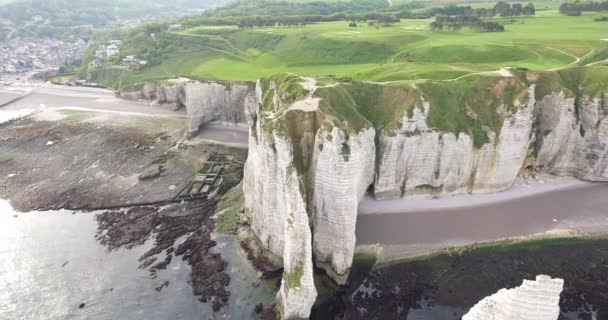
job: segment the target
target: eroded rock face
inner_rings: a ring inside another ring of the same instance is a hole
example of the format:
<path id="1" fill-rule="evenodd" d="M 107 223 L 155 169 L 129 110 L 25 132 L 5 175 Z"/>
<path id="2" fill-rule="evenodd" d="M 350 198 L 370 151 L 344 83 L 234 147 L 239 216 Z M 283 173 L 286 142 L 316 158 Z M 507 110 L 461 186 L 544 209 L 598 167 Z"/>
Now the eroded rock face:
<path id="1" fill-rule="evenodd" d="M 215 83 L 187 82 L 184 87 L 184 104 L 190 119 L 189 128 L 189 132 L 196 132 L 202 124 L 212 121 L 216 121 L 231 124 L 238 124 L 246 122 L 243 110 L 244 100 L 249 90 L 249 86 L 240 84 L 223 84 Z"/>
<path id="2" fill-rule="evenodd" d="M 358 203 L 368 187 L 373 182 L 374 172 L 375 146 L 374 142 L 375 132 L 371 126 L 358 132 L 348 131 L 334 125 L 333 119 L 319 109 L 311 95 L 315 88 L 314 84 L 298 77 L 291 80 L 297 83 L 307 83 L 310 94 L 294 104 L 302 107 L 294 108 L 282 101 L 290 100 L 289 92 L 280 90 L 281 83 L 268 82 L 266 88 L 259 82 L 255 96 L 249 94 L 245 108 L 250 128 L 249 154 L 245 169 L 244 187 L 245 202 L 252 230 L 269 251 L 282 257 L 285 270 L 279 295 L 279 304 L 285 317 L 289 319 L 307 318 L 316 298 L 316 291 L 313 280 L 313 255 L 318 265 L 324 267 L 337 282 L 344 283 L 350 269 L 356 242 L 355 229 Z M 264 99 L 272 101 L 272 105 L 264 105 Z"/>
<path id="3" fill-rule="evenodd" d="M 141 99 L 152 100 L 159 104 L 169 104 L 176 108 L 185 107 L 189 118 L 188 128 L 189 134 L 195 134 L 203 124 L 213 121 L 225 123 L 231 125 L 245 125 L 246 121 L 243 106 L 245 102 L 245 98 L 251 89 L 250 84 L 240 83 L 220 83 L 195 81 L 183 78 L 168 80 L 162 83 L 146 83 L 141 90 L 121 93 L 122 98 L 137 100 Z"/>
<path id="4" fill-rule="evenodd" d="M 493 192 L 505 189 L 511 186 L 524 162 L 532 137 L 532 126 L 534 119 L 534 85 L 529 90 L 527 101 L 520 106 L 517 111 L 505 119 L 498 135 L 490 132 L 489 137 L 490 142 L 485 144 L 479 149 L 474 146 L 472 138 L 463 132 L 457 136 L 453 133 L 439 131 L 429 127 L 427 122 L 430 105 L 427 101 L 414 110 L 412 117 L 404 116 L 399 130 L 396 135 L 381 133 L 379 139 L 378 172 L 375 183 L 375 198 L 393 198 L 400 197 L 448 195 L 470 192 L 475 193 Z"/>
<path id="5" fill-rule="evenodd" d="M 523 168 L 573 176 L 594 181 L 608 181 L 608 102 L 605 97 L 592 98 L 582 90 L 573 98 L 554 90 L 540 95 L 536 83 L 515 79 L 485 79 L 474 83 L 473 91 L 484 91 L 489 100 L 465 100 L 450 88 L 445 92 L 457 96 L 456 105 L 433 105 L 439 101 L 429 96 L 434 93 L 417 87 L 409 87 L 402 90 L 378 88 L 378 84 L 344 83 L 330 82 L 320 86 L 315 80 L 294 76 L 285 76 L 257 82 L 255 93 L 248 93 L 244 99 L 247 120 L 250 126 L 249 157 L 246 164 L 244 189 L 247 209 L 252 230 L 269 252 L 281 257 L 286 270 L 280 295 L 280 304 L 288 318 L 298 318 L 316 295 L 315 287 L 301 286 L 295 292 L 287 279 L 295 274 L 299 280 L 312 270 L 312 261 L 338 283 L 344 283 L 351 267 L 356 240 L 355 231 L 358 203 L 371 185 L 377 198 L 424 197 L 470 193 L 496 192 L 509 188 Z M 456 127 L 432 121 L 433 109 L 455 108 L 466 115 L 465 124 L 473 123 L 480 130 L 448 130 Z"/>
<path id="6" fill-rule="evenodd" d="M 285 240 L 283 257 L 284 265 L 284 271 L 279 294 L 279 299 L 282 309 L 284 317 L 288 319 L 306 319 L 310 316 L 310 312 L 316 299 L 317 293 L 314 283 L 313 272 L 312 249 L 312 233 L 310 227 L 309 219 L 305 204 L 302 198 L 297 174 L 295 170 L 290 170 L 287 179 L 287 188 L 289 199 L 289 209 L 286 224 L 284 228 L 284 236 Z"/>
<path id="7" fill-rule="evenodd" d="M 313 246 L 316 262 L 339 282 L 345 282 L 351 266 L 356 243 L 355 232 L 358 205 L 367 188 L 373 183 L 374 176 L 375 148 L 374 139 L 376 131 L 372 128 L 365 129 L 357 134 L 346 137 L 343 131 L 335 127 L 331 131 L 323 130 L 318 131 L 315 139 L 314 158 L 311 175 L 314 182 L 312 203 L 310 210 L 312 215 L 314 239 Z"/>
<path id="8" fill-rule="evenodd" d="M 490 296 L 485 298 L 471 308 L 467 314 L 463 316 L 462 320 L 503 320 L 524 319 L 547 320 L 556 320 L 560 313 L 559 301 L 561 292 L 563 288 L 564 281 L 558 278 L 554 279 L 545 275 L 538 275 L 535 280 L 524 280 L 521 286 L 511 289 L 502 289 Z"/>
<path id="9" fill-rule="evenodd" d="M 608 112 L 606 108 L 608 104 L 607 97 L 591 99 L 585 96 L 578 99 L 571 97 L 566 97 L 564 93 L 554 93 L 543 98 L 537 105 L 538 126 L 537 130 L 538 140 L 537 148 L 538 152 L 536 164 L 540 170 L 559 175 L 571 175 L 582 179 L 594 181 L 608 181 Z"/>

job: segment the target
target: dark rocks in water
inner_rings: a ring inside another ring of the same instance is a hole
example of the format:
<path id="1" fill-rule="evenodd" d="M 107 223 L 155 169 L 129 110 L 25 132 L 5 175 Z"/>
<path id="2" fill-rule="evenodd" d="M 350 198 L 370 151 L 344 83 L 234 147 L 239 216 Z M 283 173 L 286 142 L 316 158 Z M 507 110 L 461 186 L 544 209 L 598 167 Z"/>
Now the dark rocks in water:
<path id="1" fill-rule="evenodd" d="M 276 303 L 271 304 L 266 310 L 263 311 L 262 316 L 260 319 L 267 320 L 279 320 L 280 318 L 279 314 L 277 311 L 276 307 Z"/>
<path id="2" fill-rule="evenodd" d="M 169 281 L 168 280 L 164 282 L 159 286 L 154 289 L 158 292 L 160 292 L 165 286 L 166 288 L 169 284 Z"/>
<path id="3" fill-rule="evenodd" d="M 172 259 L 172 255 L 167 255 L 163 261 L 159 262 L 154 265 L 149 269 L 151 273 L 155 273 L 159 270 L 164 270 L 170 263 Z"/>
<path id="4" fill-rule="evenodd" d="M 264 307 L 262 303 L 257 304 L 254 308 L 254 312 L 257 314 L 260 314 L 264 309 Z"/>
<path id="5" fill-rule="evenodd" d="M 590 318 L 591 313 L 596 313 L 598 319 L 608 319 L 608 271 L 608 240 L 589 240 L 555 241 L 549 240 L 542 243 L 531 243 L 493 250 L 489 248 L 463 250 L 462 252 L 450 252 L 423 259 L 419 259 L 376 268 L 374 272 L 366 274 L 358 274 L 350 278 L 342 300 L 346 302 L 344 319 L 384 319 L 405 318 L 411 308 L 432 308 L 436 306 L 449 306 L 459 309 L 454 318 L 462 316 L 475 303 L 503 288 L 520 286 L 522 279 L 533 279 L 535 274 L 545 274 L 564 279 L 564 289 L 560 297 L 560 307 L 563 312 L 578 312 L 580 318 Z M 366 310 L 364 316 L 360 310 Z"/>
<path id="6" fill-rule="evenodd" d="M 247 241 L 241 241 L 240 244 L 241 248 L 247 253 L 247 258 L 254 266 L 258 270 L 262 273 L 262 279 L 267 280 L 276 278 L 282 275 L 283 271 L 283 268 L 278 267 L 264 255 L 254 253 L 250 245 Z"/>
<path id="7" fill-rule="evenodd" d="M 144 261 L 140 264 L 139 268 L 144 269 L 146 269 L 151 265 L 158 260 L 158 258 L 154 256 L 144 259 Z M 140 261 L 142 260 L 140 257 Z"/>
<path id="8" fill-rule="evenodd" d="M 84 302 L 82 303 L 78 306 L 79 309 L 83 309 L 86 305 Z"/>
<path id="9" fill-rule="evenodd" d="M 149 270 L 152 278 L 156 278 L 157 271 L 165 269 L 173 260 L 173 256 L 180 257 L 191 266 L 190 281 L 194 295 L 199 297 L 199 301 L 211 303 L 213 310 L 218 311 L 228 303 L 229 294 L 227 287 L 231 279 L 225 271 L 227 263 L 222 260 L 221 255 L 209 250 L 218 244 L 211 239 L 211 231 L 214 227 L 212 217 L 216 204 L 216 200 L 202 200 L 182 203 L 164 207 L 162 211 L 158 208 L 152 207 L 136 207 L 125 210 L 117 210 L 107 211 L 97 215 L 99 226 L 97 234 L 97 239 L 111 250 L 123 247 L 130 248 L 142 244 L 154 235 L 155 242 L 151 249 L 144 253 L 140 258 L 140 268 Z M 186 239 L 181 243 L 176 247 L 176 241 L 182 238 Z M 159 286 L 158 292 L 165 286 Z"/>

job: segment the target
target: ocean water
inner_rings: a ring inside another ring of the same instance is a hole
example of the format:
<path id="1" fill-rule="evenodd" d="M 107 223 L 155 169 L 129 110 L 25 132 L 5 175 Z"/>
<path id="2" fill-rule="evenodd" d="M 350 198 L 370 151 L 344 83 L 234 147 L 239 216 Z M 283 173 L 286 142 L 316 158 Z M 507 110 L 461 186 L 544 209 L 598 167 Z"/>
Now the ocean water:
<path id="1" fill-rule="evenodd" d="M 22 320 L 53 319 L 94 319 L 98 320 L 139 319 L 246 319 L 260 300 L 271 303 L 275 289 L 266 284 L 254 284 L 257 274 L 252 267 L 243 263 L 238 254 L 234 253 L 228 257 L 231 280 L 230 289 L 232 293 L 229 306 L 219 315 L 211 315 L 209 306 L 198 301 L 188 283 L 190 268 L 181 258 L 173 259 L 167 269 L 158 272 L 156 278 L 152 278 L 147 270 L 139 269 L 139 257 L 151 247 L 152 240 L 131 249 L 118 249 L 111 252 L 93 238 L 98 228 L 94 213 L 73 212 L 64 210 L 47 212 L 15 213 L 7 201 L 0 200 L 0 319 Z M 236 250 L 238 245 L 229 239 L 220 239 L 221 251 Z M 167 280 L 170 284 L 160 291 L 154 290 Z"/>

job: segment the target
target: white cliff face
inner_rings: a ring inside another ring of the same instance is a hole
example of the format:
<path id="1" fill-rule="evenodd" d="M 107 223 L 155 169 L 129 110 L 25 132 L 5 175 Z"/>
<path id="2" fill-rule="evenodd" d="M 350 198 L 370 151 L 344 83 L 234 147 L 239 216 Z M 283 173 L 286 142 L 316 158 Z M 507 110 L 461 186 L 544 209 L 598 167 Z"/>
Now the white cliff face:
<path id="1" fill-rule="evenodd" d="M 384 198 L 447 195 L 470 192 L 477 193 L 498 191 L 510 187 L 514 181 L 525 160 L 532 137 L 532 126 L 534 119 L 534 87 L 530 87 L 529 100 L 513 114 L 506 118 L 498 135 L 490 132 L 490 142 L 483 145 L 481 149 L 474 148 L 473 139 L 462 132 L 457 136 L 452 133 L 440 132 L 428 126 L 427 121 L 429 110 L 432 106 L 426 101 L 421 107 L 415 109 L 411 118 L 404 116 L 401 122 L 401 129 L 393 136 L 382 133 L 380 136 L 378 172 L 375 183 L 375 197 Z"/>
<path id="2" fill-rule="evenodd" d="M 511 187 L 522 167 L 525 161 L 533 136 L 532 130 L 534 119 L 535 97 L 534 93 L 535 87 L 533 84 L 528 91 L 528 100 L 524 105 L 520 105 L 515 113 L 505 119 L 498 136 L 491 136 L 491 143 L 486 144 L 481 148 L 476 166 L 474 183 L 471 191 L 474 193 L 484 193 L 500 191 Z"/>
<path id="3" fill-rule="evenodd" d="M 288 168 L 292 165 L 293 155 L 292 146 L 288 141 L 273 134 L 265 134 L 262 125 L 260 100 L 250 99 L 246 107 L 247 117 L 250 124 L 250 132 L 248 157 L 244 170 L 243 189 L 245 197 L 245 207 L 250 215 L 251 228 L 265 247 L 277 256 L 282 257 L 284 252 L 285 238 L 285 228 L 287 220 L 289 203 L 292 199 L 288 196 L 286 184 Z"/>
<path id="4" fill-rule="evenodd" d="M 245 206 L 250 216 L 250 222 L 252 230 L 267 250 L 282 258 L 284 272 L 278 296 L 278 304 L 285 319 L 308 319 L 317 294 L 314 284 L 313 272 L 312 233 L 304 193 L 300 186 L 300 178 L 294 166 L 293 147 L 290 141 L 274 132 L 270 133 L 266 132 L 263 127 L 265 119 L 262 112 L 261 91 L 258 86 L 255 95 L 249 94 L 245 108 L 247 118 L 250 125 L 249 156 L 245 166 L 244 184 Z"/>
<path id="5" fill-rule="evenodd" d="M 368 187 L 373 183 L 375 155 L 375 130 L 371 127 L 357 132 L 345 131 L 328 123 L 316 123 L 326 118 L 318 108 L 293 108 L 289 105 L 282 106 L 283 92 L 272 92 L 274 105 L 265 111 L 262 102 L 262 92 L 259 82 L 255 95 L 249 94 L 246 99 L 245 109 L 251 132 L 244 180 L 245 206 L 250 217 L 252 230 L 270 252 L 282 256 L 284 269 L 283 279 L 278 301 L 284 316 L 288 319 L 307 318 L 316 298 L 316 292 L 313 280 L 313 255 L 318 266 L 324 267 L 330 276 L 340 283 L 344 283 L 351 266 L 356 243 L 355 231 L 358 203 Z M 283 121 L 283 125 L 297 126 L 289 137 L 280 130 L 267 129 L 278 121 Z M 277 84 L 270 83 L 270 90 L 276 90 Z M 307 95 L 306 102 L 314 99 Z M 296 100 L 293 105 L 300 105 Z"/>
<path id="6" fill-rule="evenodd" d="M 560 175 L 569 175 L 592 181 L 608 181 L 608 127 L 607 100 L 582 98 L 578 102 L 573 98 L 568 98 L 562 93 L 545 96 L 538 104 L 537 108 L 539 145 L 536 166 L 543 171 Z"/>
<path id="7" fill-rule="evenodd" d="M 575 176 L 586 179 L 608 181 L 608 99 L 584 99 L 576 102 L 559 94 L 553 94 L 535 101 L 535 85 L 529 86 L 525 101 L 515 101 L 512 109 L 507 111 L 506 105 L 498 106 L 503 122 L 497 133 L 487 128 L 489 142 L 480 147 L 475 145 L 472 137 L 464 133 L 443 132 L 429 126 L 428 118 L 432 105 L 423 100 L 410 116 L 403 116 L 399 129 L 393 132 L 378 131 L 364 121 L 357 123 L 358 131 L 348 126 L 350 122 L 364 117 L 360 115 L 343 115 L 346 105 L 333 109 L 331 91 L 326 101 L 313 84 L 303 92 L 292 83 L 265 82 L 265 89 L 258 80 L 255 92 L 249 91 L 244 97 L 245 117 L 250 125 L 249 155 L 245 168 L 244 187 L 246 207 L 253 232 L 269 251 L 282 258 L 285 271 L 278 302 L 287 318 L 305 318 L 316 296 L 312 276 L 313 264 L 326 270 L 329 276 L 339 283 L 344 283 L 351 267 L 356 242 L 355 231 L 358 203 L 372 183 L 376 198 L 449 195 L 461 193 L 496 192 L 510 187 L 525 163 L 546 172 Z M 356 102 L 345 90 L 335 93 Z M 496 317 L 468 319 L 521 319 Z M 523 291 L 528 290 L 529 282 L 524 282 Z M 295 92 L 280 91 L 287 87 Z"/>
<path id="8" fill-rule="evenodd" d="M 352 263 L 356 243 L 355 230 L 358 205 L 366 190 L 374 181 L 375 146 L 374 142 L 375 132 L 373 128 L 365 129 L 358 133 L 346 137 L 342 130 L 335 127 L 331 131 L 319 130 L 316 135 L 314 151 L 315 155 L 312 168 L 314 169 L 312 174 L 314 183 L 312 208 L 311 209 L 314 229 L 314 241 L 313 245 L 316 261 L 321 265 L 328 265 L 327 272 L 335 273 L 334 278 L 340 282 L 344 282 Z"/>
<path id="9" fill-rule="evenodd" d="M 287 176 L 288 210 L 287 224 L 284 228 L 284 236 L 285 240 L 283 257 L 284 265 L 284 271 L 278 300 L 281 305 L 283 314 L 286 319 L 308 319 L 311 309 L 316 299 L 317 293 L 314 283 L 312 253 L 312 235 L 310 227 L 308 214 L 302 197 L 297 174 L 295 169 L 291 169 Z"/>
<path id="10" fill-rule="evenodd" d="M 459 193 L 465 191 L 473 168 L 473 142 L 471 138 L 463 133 L 457 136 L 451 133 L 443 133 L 435 131 L 427 126 L 427 119 L 430 107 L 429 102 L 423 102 L 422 107 L 415 108 L 411 119 L 406 115 L 402 118 L 400 130 L 393 136 L 381 133 L 379 137 L 379 156 L 378 171 L 374 187 L 376 199 L 391 198 L 407 196 L 428 195 L 436 192 L 449 193 Z"/>
<path id="11" fill-rule="evenodd" d="M 152 100 L 159 104 L 170 104 L 177 108 L 185 107 L 189 118 L 188 129 L 188 134 L 195 134 L 203 124 L 213 121 L 233 125 L 244 125 L 246 121 L 244 110 L 245 99 L 251 90 L 250 86 L 246 84 L 230 84 L 194 81 L 183 78 L 168 80 L 162 84 L 146 83 L 141 90 L 121 93 L 122 98 L 137 100 L 141 99 Z"/>
<path id="12" fill-rule="evenodd" d="M 556 320 L 560 314 L 559 301 L 560 294 L 563 289 L 563 279 L 554 279 L 545 275 L 538 275 L 535 281 L 531 280 L 524 280 L 521 286 L 511 289 L 502 289 L 496 293 L 490 296 L 485 298 L 472 307 L 467 314 L 463 316 L 462 320 Z"/>
<path id="13" fill-rule="evenodd" d="M 232 124 L 236 124 L 245 122 L 243 110 L 244 100 L 249 90 L 249 86 L 245 85 L 235 84 L 203 83 L 199 82 L 187 82 L 184 87 L 184 104 L 190 119 L 189 128 L 189 132 L 196 132 L 202 124 L 212 121 L 218 121 Z"/>

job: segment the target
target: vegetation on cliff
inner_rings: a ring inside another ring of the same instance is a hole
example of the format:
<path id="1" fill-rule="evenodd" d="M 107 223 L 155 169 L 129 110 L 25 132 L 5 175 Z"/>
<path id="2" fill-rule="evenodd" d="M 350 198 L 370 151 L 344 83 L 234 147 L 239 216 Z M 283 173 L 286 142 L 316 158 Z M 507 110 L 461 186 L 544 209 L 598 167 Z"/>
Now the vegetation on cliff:
<path id="1" fill-rule="evenodd" d="M 264 92 L 264 107 L 267 112 L 272 112 L 265 123 L 265 128 L 271 130 L 279 128 L 291 136 L 293 127 L 301 127 L 303 123 L 285 123 L 284 116 L 297 100 L 318 98 L 319 118 L 329 119 L 332 126 L 338 127 L 347 132 L 355 133 L 372 126 L 388 135 L 394 134 L 400 127 L 404 114 L 411 118 L 414 108 L 421 107 L 424 100 L 431 104 L 428 119 L 429 126 L 443 132 L 464 133 L 472 137 L 476 147 L 480 147 L 489 141 L 488 132 L 492 131 L 497 135 L 506 117 L 516 110 L 518 106 L 527 102 L 527 84 L 515 78 L 506 78 L 486 76 L 468 77 L 457 81 L 420 83 L 416 85 L 408 84 L 397 84 L 391 86 L 359 81 L 331 79 L 319 80 L 319 85 L 312 93 L 304 87 L 305 78 L 293 75 L 280 75 L 260 81 Z"/>
<path id="2" fill-rule="evenodd" d="M 467 77 L 454 81 L 429 81 L 415 84 L 407 83 L 380 84 L 349 79 L 325 78 L 317 79 L 313 89 L 306 88 L 307 79 L 292 74 L 282 74 L 262 79 L 263 103 L 267 117 L 264 123 L 266 130 L 284 136 L 301 137 L 307 126 L 313 125 L 314 132 L 322 125 L 326 125 L 328 130 L 337 127 L 347 133 L 357 133 L 366 128 L 373 127 L 388 135 L 394 135 L 400 127 L 403 116 L 411 117 L 415 108 L 421 108 L 424 101 L 429 102 L 428 126 L 439 131 L 470 135 L 477 149 L 490 141 L 490 132 L 498 136 L 505 120 L 528 101 L 528 87 L 536 85 L 535 98 L 540 99 L 549 94 L 561 92 L 569 96 L 580 98 L 599 98 L 608 86 L 608 68 L 601 66 L 588 67 L 577 67 L 548 72 L 525 72 L 513 70 L 513 77 L 503 77 L 496 75 L 480 75 Z M 318 110 L 310 115 L 287 113 L 296 101 L 317 98 Z"/>

